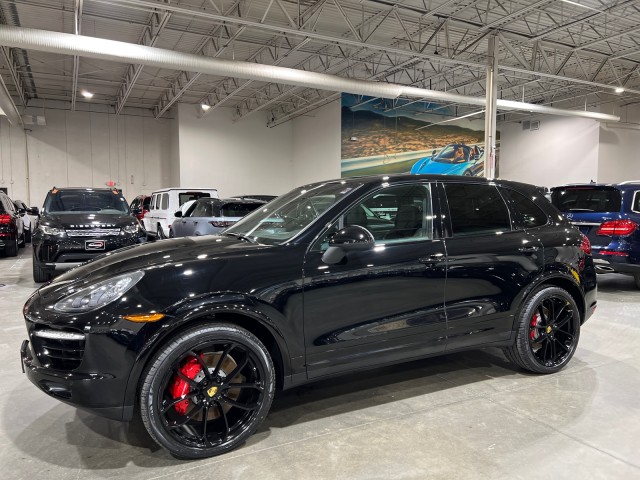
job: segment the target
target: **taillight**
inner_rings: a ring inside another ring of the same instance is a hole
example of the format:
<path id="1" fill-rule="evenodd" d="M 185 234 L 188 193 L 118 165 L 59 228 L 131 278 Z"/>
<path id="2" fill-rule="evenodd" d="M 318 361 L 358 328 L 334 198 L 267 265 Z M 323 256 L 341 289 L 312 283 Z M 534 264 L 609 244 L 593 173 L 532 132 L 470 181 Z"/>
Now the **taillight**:
<path id="1" fill-rule="evenodd" d="M 581 234 L 581 240 L 580 249 L 587 255 L 591 255 L 592 251 L 591 245 L 589 239 L 583 234 Z"/>
<path id="2" fill-rule="evenodd" d="M 213 226 L 215 227 L 224 228 L 228 227 L 234 224 L 236 222 L 230 221 L 210 221 L 209 223 Z"/>
<path id="3" fill-rule="evenodd" d="M 612 221 L 608 221 L 601 224 L 597 232 L 597 235 L 608 236 L 627 236 L 631 234 L 635 231 L 638 226 L 636 223 L 630 220 L 616 220 Z"/>
<path id="4" fill-rule="evenodd" d="M 0 224 L 7 224 L 11 223 L 12 218 L 11 215 L 5 214 L 0 214 Z"/>

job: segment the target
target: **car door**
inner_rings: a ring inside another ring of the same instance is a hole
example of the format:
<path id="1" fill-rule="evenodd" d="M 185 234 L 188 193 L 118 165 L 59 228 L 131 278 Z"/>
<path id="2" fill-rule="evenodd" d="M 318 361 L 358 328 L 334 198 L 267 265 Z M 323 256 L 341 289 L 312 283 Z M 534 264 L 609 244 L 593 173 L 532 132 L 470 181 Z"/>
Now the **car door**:
<path id="1" fill-rule="evenodd" d="M 191 215 L 183 219 L 184 222 L 181 226 L 186 235 L 192 236 L 195 235 L 202 235 L 204 225 L 213 216 L 213 206 L 211 201 L 204 200 L 202 201 L 197 201 L 196 205 L 191 214 Z"/>
<path id="2" fill-rule="evenodd" d="M 445 226 L 445 241 L 447 256 L 447 275 L 445 305 L 447 320 L 447 351 L 487 343 L 508 341 L 512 334 L 514 316 L 522 298 L 521 294 L 534 277 L 542 273 L 543 261 L 541 242 L 534 236 L 519 228 L 497 186 L 491 183 L 446 182 L 438 186 L 444 194 Z"/>
<path id="3" fill-rule="evenodd" d="M 159 198 L 159 194 L 152 194 L 151 198 L 149 211 L 147 215 L 143 218 L 143 222 L 146 230 L 150 232 L 156 233 L 157 231 L 156 211 L 158 198 Z"/>
<path id="4" fill-rule="evenodd" d="M 366 251 L 350 251 L 340 263 L 329 265 L 323 262 L 322 257 L 332 234 L 347 225 L 369 226 L 364 207 L 378 191 L 362 198 L 328 226 L 307 252 L 303 269 L 304 313 L 304 327 L 307 371 L 310 378 L 316 378 L 327 374 L 386 363 L 443 351 L 445 346 L 446 319 L 444 314 L 445 256 L 444 242 L 440 238 L 439 223 L 433 220 L 439 206 L 434 207 L 431 184 L 423 182 L 412 182 L 394 186 L 383 187 L 386 195 L 394 196 L 398 207 L 392 218 L 392 228 L 386 232 L 378 230 L 374 233 L 375 247 Z"/>

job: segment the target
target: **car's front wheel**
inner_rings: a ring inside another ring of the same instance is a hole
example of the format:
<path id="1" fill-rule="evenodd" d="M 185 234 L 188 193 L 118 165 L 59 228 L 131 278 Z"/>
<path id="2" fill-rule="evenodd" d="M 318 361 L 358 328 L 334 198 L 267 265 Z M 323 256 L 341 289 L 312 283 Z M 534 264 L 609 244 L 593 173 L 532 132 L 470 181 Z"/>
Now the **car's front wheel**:
<path id="1" fill-rule="evenodd" d="M 16 238 L 12 239 L 9 238 L 5 246 L 5 255 L 8 257 L 13 257 L 17 256 L 18 252 L 19 245 L 17 235 Z"/>
<path id="2" fill-rule="evenodd" d="M 580 331 L 580 314 L 577 306 L 572 296 L 565 290 L 558 287 L 548 286 L 537 291 L 527 299 L 517 318 L 517 331 L 515 345 L 504 349 L 505 354 L 510 361 L 524 369 L 538 373 L 553 373 L 559 371 L 567 364 L 574 354 L 578 343 Z"/>
<path id="3" fill-rule="evenodd" d="M 636 288 L 640 289 L 640 273 L 635 273 L 634 276 L 634 281 Z"/>
<path id="4" fill-rule="evenodd" d="M 176 456 L 182 458 L 200 458 L 214 456 L 230 450 L 245 442 L 257 429 L 268 413 L 274 396 L 275 378 L 273 363 L 265 346 L 251 332 L 230 324 L 214 324 L 192 328 L 174 338 L 151 359 L 141 379 L 140 402 L 142 420 L 151 436 L 156 442 Z"/>

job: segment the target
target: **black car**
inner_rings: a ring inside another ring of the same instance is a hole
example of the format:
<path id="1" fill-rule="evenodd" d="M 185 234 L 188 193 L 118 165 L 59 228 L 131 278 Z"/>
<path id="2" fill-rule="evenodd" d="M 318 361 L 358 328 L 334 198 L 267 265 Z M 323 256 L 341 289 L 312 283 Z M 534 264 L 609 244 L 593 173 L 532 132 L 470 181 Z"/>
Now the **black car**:
<path id="1" fill-rule="evenodd" d="M 17 256 L 18 249 L 25 246 L 25 240 L 22 216 L 23 212 L 18 210 L 10 198 L 4 192 L 0 192 L 0 250 L 8 257 Z"/>
<path id="2" fill-rule="evenodd" d="M 488 346 L 501 347 L 516 366 L 538 373 L 553 373 L 564 367 L 576 351 L 581 326 L 597 306 L 595 273 L 588 241 L 532 185 L 465 177 L 399 175 L 328 181 L 297 188 L 248 215 L 219 236 L 188 237 L 128 248 L 99 258 L 57 278 L 34 294 L 24 307 L 28 336 L 21 348 L 23 369 L 38 388 L 61 401 L 119 420 L 129 420 L 138 410 L 152 438 L 176 456 L 192 458 L 217 455 L 243 443 L 258 427 L 269 411 L 275 388 L 286 388 L 348 372 L 439 354 Z M 383 192 L 385 196 L 385 218 L 378 217 L 367 205 Z"/>
<path id="3" fill-rule="evenodd" d="M 138 243 L 141 237 L 147 238 L 139 222 L 130 212 L 127 202 L 119 190 L 103 188 L 53 188 L 48 193 L 35 228 L 32 233 L 33 253 L 33 277 L 35 282 L 46 282 L 55 274 L 75 267 L 101 254 Z"/>

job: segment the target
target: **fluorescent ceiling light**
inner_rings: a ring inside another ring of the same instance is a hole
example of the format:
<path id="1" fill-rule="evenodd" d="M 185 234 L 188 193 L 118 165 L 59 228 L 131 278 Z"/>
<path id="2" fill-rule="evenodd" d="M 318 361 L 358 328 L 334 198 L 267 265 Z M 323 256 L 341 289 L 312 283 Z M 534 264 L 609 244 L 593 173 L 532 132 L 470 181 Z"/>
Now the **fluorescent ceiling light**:
<path id="1" fill-rule="evenodd" d="M 211 106 L 205 103 L 202 103 L 201 106 L 202 110 L 206 112 L 207 111 L 211 108 Z"/>
<path id="2" fill-rule="evenodd" d="M 615 93 L 620 93 L 618 94 L 624 93 L 625 89 L 621 87 L 617 87 L 616 89 L 615 87 Z"/>
<path id="3" fill-rule="evenodd" d="M 82 96 L 88 99 L 91 99 L 94 95 L 94 94 L 86 90 L 82 90 L 81 93 Z"/>

